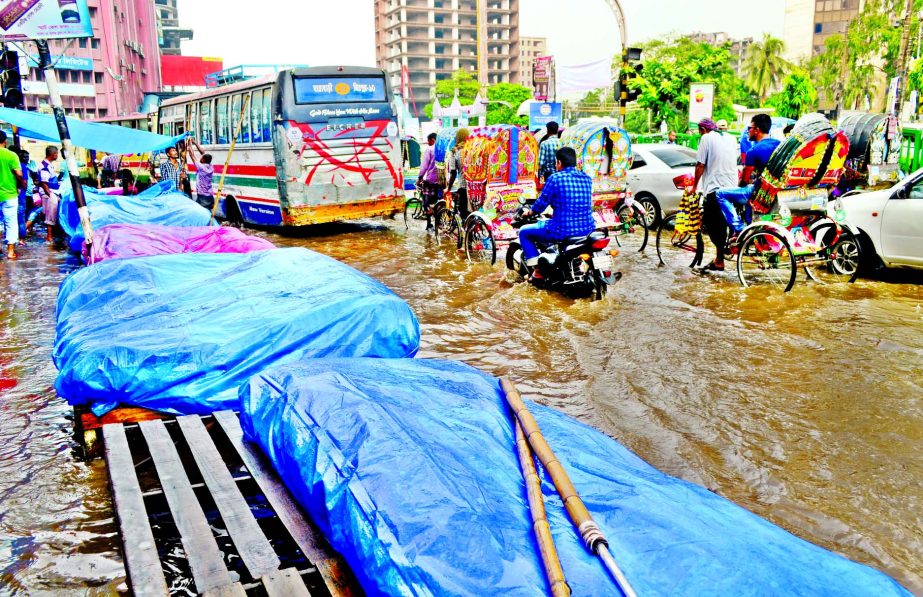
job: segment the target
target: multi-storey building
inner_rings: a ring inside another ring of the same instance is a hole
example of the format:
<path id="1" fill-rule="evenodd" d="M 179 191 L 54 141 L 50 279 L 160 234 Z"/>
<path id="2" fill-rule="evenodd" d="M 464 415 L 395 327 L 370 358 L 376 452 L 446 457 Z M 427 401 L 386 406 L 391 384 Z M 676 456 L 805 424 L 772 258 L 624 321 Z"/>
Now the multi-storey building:
<path id="1" fill-rule="evenodd" d="M 159 32 L 161 53 L 167 55 L 181 55 L 181 41 L 194 39 L 192 29 L 180 27 L 178 17 L 177 0 L 154 0 Z"/>
<path id="2" fill-rule="evenodd" d="M 864 6 L 864 0 L 786 0 L 784 39 L 786 46 L 786 57 L 792 61 L 813 56 L 823 52 L 826 38 L 835 33 L 844 33 L 849 22 L 859 14 Z"/>
<path id="3" fill-rule="evenodd" d="M 696 32 L 686 36 L 690 39 L 696 42 L 709 44 L 715 46 L 719 46 L 728 45 L 731 62 L 732 67 L 739 76 L 741 73 L 741 67 L 745 59 L 749 47 L 753 42 L 753 38 L 733 39 L 725 32 L 718 32 L 710 33 Z"/>
<path id="4" fill-rule="evenodd" d="M 519 65 L 519 83 L 524 86 L 529 88 L 533 88 L 533 69 L 534 59 L 539 56 L 543 56 L 547 55 L 547 39 L 536 37 L 520 37 Z"/>
<path id="5" fill-rule="evenodd" d="M 379 67 L 387 71 L 396 90 L 412 93 L 415 102 L 420 105 L 430 102 L 436 81 L 450 77 L 455 70 L 466 69 L 477 75 L 480 83 L 485 86 L 502 82 L 519 82 L 519 30 L 518 26 L 519 0 L 374 0 L 376 35 L 376 59 Z"/>
<path id="6" fill-rule="evenodd" d="M 149 0 L 87 0 L 95 37 L 75 40 L 51 40 L 49 44 L 66 113 L 87 119 L 128 114 L 139 111 L 145 93 L 161 91 L 160 55 L 153 3 Z M 43 71 L 39 70 L 36 60 L 30 60 L 28 71 L 23 72 L 24 103 L 27 110 L 36 110 L 48 103 L 48 91 Z"/>

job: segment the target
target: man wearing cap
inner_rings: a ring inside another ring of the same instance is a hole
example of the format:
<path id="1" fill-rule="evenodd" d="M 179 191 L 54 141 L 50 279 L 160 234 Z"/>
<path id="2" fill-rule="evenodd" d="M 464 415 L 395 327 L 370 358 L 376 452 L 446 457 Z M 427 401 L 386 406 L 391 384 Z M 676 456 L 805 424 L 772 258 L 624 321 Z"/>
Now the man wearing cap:
<path id="1" fill-rule="evenodd" d="M 701 191 L 705 196 L 703 215 L 703 221 L 712 242 L 717 250 L 716 258 L 702 269 L 709 271 L 724 271 L 724 249 L 727 237 L 727 224 L 716 199 L 716 193 L 719 189 L 735 186 L 738 180 L 736 149 L 726 142 L 717 131 L 717 124 L 708 117 L 698 123 L 699 132 L 702 136 L 699 144 L 692 192 Z"/>
<path id="2" fill-rule="evenodd" d="M 721 136 L 724 141 L 733 147 L 736 153 L 738 146 L 738 141 L 736 137 L 732 135 L 728 132 L 728 124 L 726 120 L 721 119 L 716 122 L 718 128 L 718 132 Z"/>

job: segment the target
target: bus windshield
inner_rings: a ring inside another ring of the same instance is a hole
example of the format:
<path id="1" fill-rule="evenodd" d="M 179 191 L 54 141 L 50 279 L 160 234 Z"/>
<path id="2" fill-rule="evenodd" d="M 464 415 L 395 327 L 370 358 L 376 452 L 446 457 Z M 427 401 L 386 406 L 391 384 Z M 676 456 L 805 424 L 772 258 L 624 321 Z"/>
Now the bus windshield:
<path id="1" fill-rule="evenodd" d="M 383 102 L 387 101 L 385 81 L 383 77 L 294 77 L 295 104 L 317 104 Z"/>

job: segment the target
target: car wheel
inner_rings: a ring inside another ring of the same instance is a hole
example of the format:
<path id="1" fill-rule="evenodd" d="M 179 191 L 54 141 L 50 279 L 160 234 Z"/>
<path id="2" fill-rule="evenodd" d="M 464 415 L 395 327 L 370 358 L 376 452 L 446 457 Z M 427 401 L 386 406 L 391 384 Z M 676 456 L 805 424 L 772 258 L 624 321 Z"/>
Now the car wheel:
<path id="1" fill-rule="evenodd" d="M 641 194 L 634 199 L 641 204 L 646 214 L 646 222 L 649 229 L 656 230 L 659 226 L 662 219 L 662 215 L 659 203 L 654 196 L 647 194 Z"/>

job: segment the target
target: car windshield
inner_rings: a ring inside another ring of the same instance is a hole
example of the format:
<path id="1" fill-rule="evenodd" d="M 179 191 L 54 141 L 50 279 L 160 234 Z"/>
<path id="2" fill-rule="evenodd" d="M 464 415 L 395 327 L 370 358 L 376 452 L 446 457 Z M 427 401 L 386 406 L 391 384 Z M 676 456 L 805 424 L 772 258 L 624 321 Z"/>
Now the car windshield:
<path id="1" fill-rule="evenodd" d="M 696 155 L 689 150 L 673 149 L 655 149 L 650 152 L 672 169 L 687 167 L 694 167 L 697 162 Z"/>

